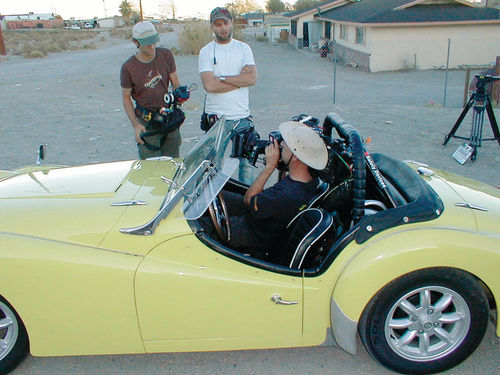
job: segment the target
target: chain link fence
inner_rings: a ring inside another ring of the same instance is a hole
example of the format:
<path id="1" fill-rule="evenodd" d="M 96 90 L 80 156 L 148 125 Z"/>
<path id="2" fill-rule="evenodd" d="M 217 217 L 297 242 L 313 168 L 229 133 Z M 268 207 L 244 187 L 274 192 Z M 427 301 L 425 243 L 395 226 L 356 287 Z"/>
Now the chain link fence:
<path id="1" fill-rule="evenodd" d="M 333 64 L 333 104 L 342 104 L 354 98 L 361 103 L 370 104 L 376 102 L 384 101 L 389 104 L 436 106 L 456 108 L 464 106 L 475 89 L 475 75 L 482 74 L 500 76 L 500 57 L 496 56 L 484 61 L 486 46 L 470 41 L 464 44 L 478 47 L 475 49 L 464 51 L 451 38 L 445 43 L 437 43 L 428 50 L 428 54 L 434 56 L 424 58 L 421 51 L 401 53 L 394 49 L 391 53 L 377 54 L 360 53 L 333 41 L 322 39 L 317 46 L 312 46 L 322 57 L 330 59 Z M 488 84 L 487 89 L 495 107 L 500 106 L 500 81 Z M 372 88 L 367 89 L 370 83 L 384 86 L 386 92 Z M 366 84 L 364 89 L 352 81 L 357 79 Z M 349 80 L 354 91 L 349 89 Z"/>

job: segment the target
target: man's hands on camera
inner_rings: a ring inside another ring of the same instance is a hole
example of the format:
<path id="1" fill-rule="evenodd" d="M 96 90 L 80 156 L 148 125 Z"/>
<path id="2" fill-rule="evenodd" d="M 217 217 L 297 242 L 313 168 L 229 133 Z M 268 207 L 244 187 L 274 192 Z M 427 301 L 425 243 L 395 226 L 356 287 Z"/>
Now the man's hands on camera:
<path id="1" fill-rule="evenodd" d="M 271 172 L 276 168 L 280 158 L 280 150 L 279 145 L 276 139 L 274 139 L 272 143 L 268 145 L 265 149 L 265 156 L 266 160 L 265 164 L 265 168 L 269 168 Z"/>
<path id="2" fill-rule="evenodd" d="M 268 145 L 265 150 L 266 163 L 264 168 L 249 188 L 246 193 L 244 197 L 244 201 L 247 206 L 250 206 L 250 202 L 252 197 L 262 192 L 264 188 L 267 181 L 272 174 L 276 168 L 280 157 L 280 153 L 279 144 L 277 140 L 273 140 L 273 143 Z"/>

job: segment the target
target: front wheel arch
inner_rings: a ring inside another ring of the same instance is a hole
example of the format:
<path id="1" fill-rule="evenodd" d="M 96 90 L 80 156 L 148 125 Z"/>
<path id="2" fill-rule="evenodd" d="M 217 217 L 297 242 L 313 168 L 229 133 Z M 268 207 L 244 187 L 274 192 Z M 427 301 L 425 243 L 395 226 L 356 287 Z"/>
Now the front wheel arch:
<path id="1" fill-rule="evenodd" d="M 368 352 L 383 365 L 398 372 L 418 374 L 427 374 L 446 370 L 457 365 L 467 358 L 479 345 L 486 331 L 489 312 L 487 295 L 478 281 L 473 275 L 455 268 L 437 267 L 415 271 L 402 276 L 390 282 L 372 298 L 362 313 L 358 328 L 361 339 Z"/>
<path id="2" fill-rule="evenodd" d="M 27 332 L 24 324 L 15 309 L 11 306 L 7 300 L 0 296 L 0 374 L 5 374 L 14 369 L 22 360 L 27 354 L 29 350 L 29 341 Z"/>

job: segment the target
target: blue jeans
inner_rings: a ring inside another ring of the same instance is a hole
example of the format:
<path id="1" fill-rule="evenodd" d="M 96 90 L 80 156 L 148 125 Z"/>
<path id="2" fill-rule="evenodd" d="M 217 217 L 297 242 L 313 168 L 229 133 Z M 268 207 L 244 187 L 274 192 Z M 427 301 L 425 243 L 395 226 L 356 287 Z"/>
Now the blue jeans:
<path id="1" fill-rule="evenodd" d="M 238 176 L 238 180 L 247 184 L 250 185 L 252 184 L 254 179 L 253 176 L 253 172 L 254 168 L 249 162 L 246 158 L 239 158 L 240 162 L 239 165 Z M 252 120 L 247 118 L 239 120 L 226 120 L 227 124 L 231 125 L 239 121 L 239 123 L 235 129 L 238 129 L 252 125 Z"/>

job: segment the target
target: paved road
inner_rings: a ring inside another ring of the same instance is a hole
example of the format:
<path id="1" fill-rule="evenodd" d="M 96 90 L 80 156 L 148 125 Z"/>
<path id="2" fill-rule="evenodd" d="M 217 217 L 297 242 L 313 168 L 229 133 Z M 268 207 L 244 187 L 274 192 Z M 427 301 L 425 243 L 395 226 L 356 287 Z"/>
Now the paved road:
<path id="1" fill-rule="evenodd" d="M 442 102 L 444 72 L 425 72 L 369 74 L 338 67 L 336 99 L 337 104 L 333 105 L 333 65 L 316 54 L 291 50 L 288 46 L 252 43 L 259 74 L 258 85 L 251 89 L 251 101 L 257 127 L 263 136 L 294 114 L 307 113 L 320 118 L 334 110 L 360 130 L 362 136 L 371 138 L 370 151 L 382 151 L 398 158 L 418 160 L 495 185 L 500 185 L 500 149 L 495 142 L 484 142 L 476 162 L 461 166 L 450 156 L 460 142 L 452 139 L 446 148 L 440 144 L 460 113 L 463 90 L 463 72 L 455 71 L 449 74 L 449 108 L 427 107 L 430 100 Z M 47 162 L 71 165 L 136 158 L 132 129 L 122 109 L 119 82 L 120 64 L 136 50 L 132 43 L 118 40 L 98 50 L 53 54 L 41 60 L 26 60 L 14 57 L 0 63 L 0 169 L 11 169 L 35 162 L 35 148 L 42 142 L 48 145 Z M 336 348 L 310 348 L 233 352 L 89 357 L 44 358 L 28 357 L 13 374 L 304 374 L 390 374 L 370 357 L 359 344 L 359 355 L 353 357 Z M 179 55 L 176 60 L 182 83 L 196 82 L 200 87 L 185 106 L 187 118 L 182 130 L 184 140 L 181 152 L 185 153 L 201 135 L 199 121 L 204 96 L 197 70 L 197 57 Z M 498 370 L 499 343 L 490 324 L 487 335 L 476 354 L 448 374 L 491 374 Z M 176 44 L 175 34 L 164 34 L 161 43 L 167 47 Z M 467 133 L 469 121 L 461 127 Z M 485 135 L 491 136 L 486 126 Z"/>

